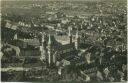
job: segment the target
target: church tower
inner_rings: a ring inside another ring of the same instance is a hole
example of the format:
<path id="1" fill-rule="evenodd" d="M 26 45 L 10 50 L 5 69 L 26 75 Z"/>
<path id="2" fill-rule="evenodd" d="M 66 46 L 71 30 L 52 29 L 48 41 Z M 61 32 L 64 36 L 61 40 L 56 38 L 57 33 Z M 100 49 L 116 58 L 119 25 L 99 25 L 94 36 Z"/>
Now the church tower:
<path id="1" fill-rule="evenodd" d="M 41 53 L 41 58 L 40 58 L 42 61 L 46 59 L 46 49 L 45 40 L 45 36 L 46 35 L 42 34 L 41 43 L 40 49 Z"/>
<path id="2" fill-rule="evenodd" d="M 77 29 L 75 40 L 75 47 L 78 51 L 79 47 L 79 41 L 80 43 L 79 33 Z"/>
<path id="3" fill-rule="evenodd" d="M 52 54 L 52 50 L 51 45 L 52 44 L 51 39 L 51 35 L 49 33 L 48 45 L 48 64 L 51 65 Z"/>
<path id="4" fill-rule="evenodd" d="M 17 32 L 14 36 L 14 40 L 17 40 L 18 39 Z"/>
<path id="5" fill-rule="evenodd" d="M 69 35 L 70 45 L 72 42 L 72 36 L 71 31 L 71 27 L 69 27 L 69 32 L 68 37 Z"/>
<path id="6" fill-rule="evenodd" d="M 56 62 L 56 58 L 57 50 L 53 55 L 53 60 L 52 58 L 54 65 Z"/>

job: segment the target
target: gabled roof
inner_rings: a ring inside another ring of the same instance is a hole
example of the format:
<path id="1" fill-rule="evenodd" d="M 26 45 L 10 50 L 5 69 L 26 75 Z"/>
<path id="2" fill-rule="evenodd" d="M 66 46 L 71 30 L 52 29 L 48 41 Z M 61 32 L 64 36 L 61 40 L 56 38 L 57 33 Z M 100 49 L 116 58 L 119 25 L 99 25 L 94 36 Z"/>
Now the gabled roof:
<path id="1" fill-rule="evenodd" d="M 54 36 L 52 35 L 50 36 L 51 42 L 52 47 L 56 47 L 57 45 L 57 47 L 61 45 L 61 43 L 57 42 Z M 47 35 L 44 37 L 46 43 L 48 44 L 49 38 Z"/>
<path id="2" fill-rule="evenodd" d="M 35 39 L 26 39 L 21 41 L 23 41 L 27 43 L 29 44 L 27 45 L 37 46 L 41 45 L 40 44 L 39 40 L 34 38 Z"/>
<path id="3" fill-rule="evenodd" d="M 70 44 L 62 45 L 55 49 L 58 51 L 61 51 L 73 48 L 75 49 L 75 45 L 74 44 L 76 43 L 74 43 Z"/>

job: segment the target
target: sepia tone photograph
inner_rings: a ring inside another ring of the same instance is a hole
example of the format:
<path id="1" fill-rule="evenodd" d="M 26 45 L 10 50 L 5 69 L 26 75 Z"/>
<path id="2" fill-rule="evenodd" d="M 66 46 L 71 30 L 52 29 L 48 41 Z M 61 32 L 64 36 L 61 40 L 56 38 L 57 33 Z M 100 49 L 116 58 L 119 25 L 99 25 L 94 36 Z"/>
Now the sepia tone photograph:
<path id="1" fill-rule="evenodd" d="M 107 82 L 127 82 L 127 37 L 127 0 L 1 0 L 0 8 L 1 24 L 1 40 L 0 38 L 1 44 L 0 58 L 1 60 L 1 70 L 0 68 L 1 76 L 1 82 L 31 82 L 54 83 L 79 83 L 96 82 L 100 83 Z"/>

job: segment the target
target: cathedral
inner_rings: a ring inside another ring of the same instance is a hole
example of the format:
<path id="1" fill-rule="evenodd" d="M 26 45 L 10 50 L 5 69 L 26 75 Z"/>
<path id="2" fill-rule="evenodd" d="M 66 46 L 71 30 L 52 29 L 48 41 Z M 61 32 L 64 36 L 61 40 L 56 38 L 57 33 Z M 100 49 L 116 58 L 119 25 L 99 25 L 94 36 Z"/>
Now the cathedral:
<path id="1" fill-rule="evenodd" d="M 71 32 L 71 28 L 70 30 L 69 28 L 68 39 L 70 42 L 67 44 L 63 45 L 55 40 L 54 36 L 49 34 L 50 35 L 42 34 L 42 36 L 40 48 L 41 56 L 41 60 L 46 61 L 50 67 L 50 65 L 52 65 L 56 64 L 57 61 L 60 61 L 64 59 L 69 61 L 73 59 L 71 58 L 73 58 L 78 55 L 79 46 L 79 42 L 80 40 L 78 30 L 76 33 L 75 42 L 73 42 L 73 36 Z"/>

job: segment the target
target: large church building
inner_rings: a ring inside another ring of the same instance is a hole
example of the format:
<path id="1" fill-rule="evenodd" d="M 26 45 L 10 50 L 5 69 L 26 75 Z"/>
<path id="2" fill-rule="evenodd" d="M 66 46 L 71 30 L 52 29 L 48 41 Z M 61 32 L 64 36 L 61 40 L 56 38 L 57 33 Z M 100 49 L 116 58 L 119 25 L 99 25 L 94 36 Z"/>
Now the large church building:
<path id="1" fill-rule="evenodd" d="M 79 36 L 78 31 L 76 33 L 75 42 L 73 42 L 71 31 L 69 28 L 68 40 L 71 41 L 67 44 L 65 44 L 63 45 L 55 40 L 54 36 L 49 34 L 50 35 L 42 34 L 42 37 L 40 49 L 41 55 L 41 59 L 45 61 L 50 65 L 54 64 L 58 61 L 60 61 L 64 59 L 70 61 L 74 56 L 78 55 L 79 45 L 79 38 L 80 40 Z"/>

